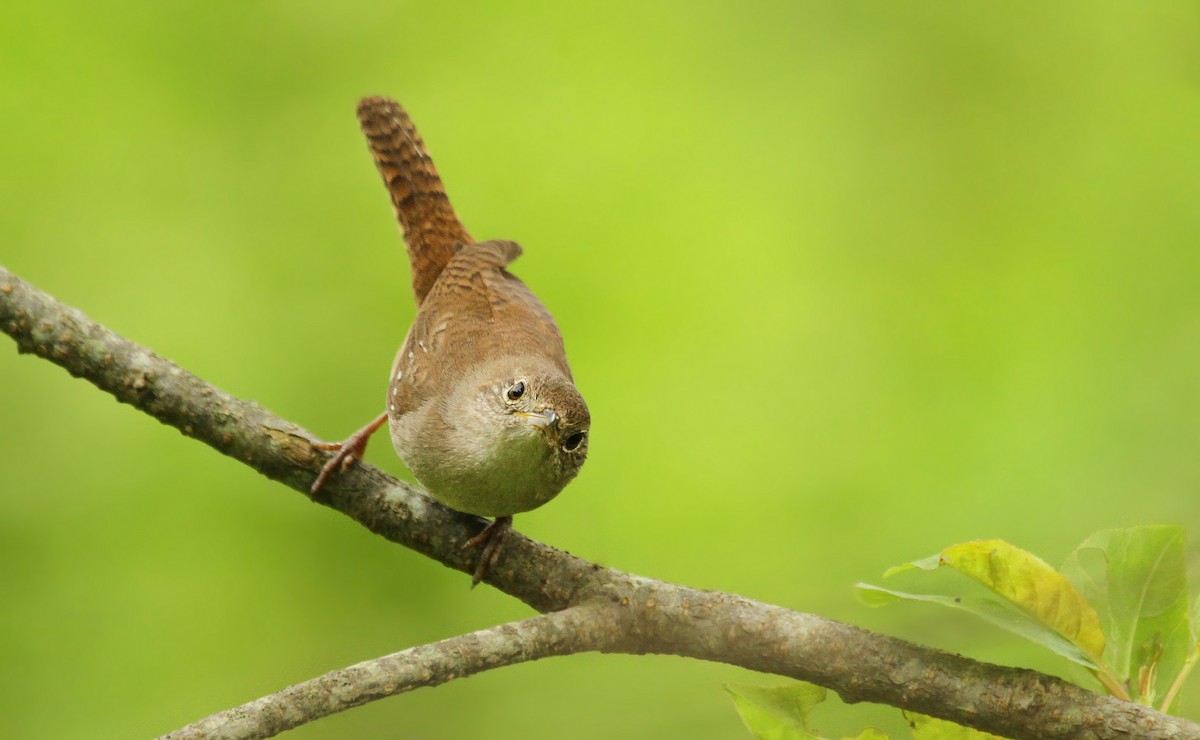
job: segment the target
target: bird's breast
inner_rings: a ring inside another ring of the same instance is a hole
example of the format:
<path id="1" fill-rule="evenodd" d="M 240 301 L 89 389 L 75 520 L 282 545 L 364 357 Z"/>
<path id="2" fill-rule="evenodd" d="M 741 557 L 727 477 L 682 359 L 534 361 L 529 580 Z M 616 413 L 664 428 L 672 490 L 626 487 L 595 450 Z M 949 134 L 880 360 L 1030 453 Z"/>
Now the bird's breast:
<path id="1" fill-rule="evenodd" d="M 556 462 L 553 458 L 553 451 L 541 433 L 532 429 L 526 434 L 484 437 L 443 424 L 431 407 L 390 420 L 390 427 L 395 450 L 416 478 L 434 498 L 456 510 L 481 516 L 507 516 L 531 510 L 545 504 L 561 491 L 564 481 L 554 474 Z"/>

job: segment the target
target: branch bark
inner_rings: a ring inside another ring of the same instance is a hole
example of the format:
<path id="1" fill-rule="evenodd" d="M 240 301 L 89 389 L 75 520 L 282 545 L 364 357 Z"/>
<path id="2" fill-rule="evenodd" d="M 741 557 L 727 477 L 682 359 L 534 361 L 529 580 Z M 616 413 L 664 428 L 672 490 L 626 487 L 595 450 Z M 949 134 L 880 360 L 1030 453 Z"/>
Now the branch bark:
<path id="1" fill-rule="evenodd" d="M 847 702 L 870 701 L 910 709 L 1012 738 L 1200 738 L 1200 725 L 1139 705 L 1100 695 L 1045 674 L 977 662 L 819 617 L 718 592 L 702 591 L 609 569 L 512 533 L 485 581 L 544 613 L 560 613 L 556 619 L 533 619 L 407 651 L 380 660 L 416 659 L 418 669 L 447 655 L 440 647 L 457 641 L 497 639 L 502 647 L 477 661 L 449 655 L 457 675 L 539 657 L 583 651 L 671 654 L 727 663 L 813 682 L 837 691 Z M 0 268 L 0 327 L 17 341 L 18 351 L 42 356 L 125 402 L 306 495 L 324 456 L 312 447 L 316 439 L 301 427 L 271 415 L 256 404 L 231 397 L 143 347 L 122 338 Z M 485 521 L 447 509 L 413 487 L 362 463 L 329 481 L 317 502 L 344 513 L 379 535 L 469 574 L 475 553 L 461 550 L 461 543 L 479 532 Z M 358 687 L 348 700 L 329 696 L 343 678 L 363 677 L 362 665 L 282 691 L 289 716 L 304 721 L 397 691 Z M 542 644 L 518 625 L 534 626 L 531 635 L 555 636 Z M 578 641 L 557 631 L 568 628 L 579 633 Z"/>

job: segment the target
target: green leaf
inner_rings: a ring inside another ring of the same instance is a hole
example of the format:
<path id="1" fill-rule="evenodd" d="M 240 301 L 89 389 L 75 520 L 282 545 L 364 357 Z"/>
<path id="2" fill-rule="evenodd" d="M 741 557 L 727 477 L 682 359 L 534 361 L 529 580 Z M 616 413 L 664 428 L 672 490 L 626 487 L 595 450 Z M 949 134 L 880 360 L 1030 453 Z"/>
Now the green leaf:
<path id="1" fill-rule="evenodd" d="M 724 688 L 730 694 L 743 721 L 752 734 L 760 740 L 807 740 L 821 737 L 808 725 L 808 716 L 814 707 L 823 702 L 828 694 L 825 688 L 802 682 L 774 687 L 764 687 L 747 684 L 726 684 Z"/>
<path id="2" fill-rule="evenodd" d="M 1104 530 L 1091 536 L 1067 557 L 1062 570 L 1097 608 L 1108 641 L 1104 659 L 1118 678 L 1127 683 L 1134 698 L 1149 704 L 1164 693 L 1181 668 L 1194 644 L 1195 614 L 1190 622 L 1186 580 L 1186 561 L 1183 529 L 1173 526 L 1142 526 L 1125 529 Z"/>
<path id="3" fill-rule="evenodd" d="M 977 740 L 1002 737 L 951 722 L 913 712 L 902 712 L 912 728 L 912 736 L 914 740 Z"/>
<path id="4" fill-rule="evenodd" d="M 975 580 L 1078 648 L 1093 666 L 1101 662 L 1104 651 L 1104 634 L 1101 630 L 1099 616 L 1080 592 L 1062 575 L 1034 555 L 1001 540 L 979 540 L 954 545 L 945 549 L 937 556 L 890 569 L 888 574 L 911 568 L 930 570 L 939 566 L 948 566 Z"/>
<path id="5" fill-rule="evenodd" d="M 884 578 L 887 578 L 897 573 L 914 568 L 927 571 L 931 571 L 935 570 L 942 565 L 940 552 L 939 553 L 923 559 L 902 564 L 891 568 L 884 572 Z"/>
<path id="6" fill-rule="evenodd" d="M 960 597 L 938 594 L 916 594 L 886 589 L 861 582 L 856 587 L 857 594 L 861 601 L 869 606 L 877 607 L 901 601 L 908 601 L 932 603 L 974 614 L 995 625 L 1040 645 L 1069 660 L 1091 670 L 1098 670 L 1096 663 L 1080 648 L 1024 611 L 1007 602 L 977 597 Z"/>

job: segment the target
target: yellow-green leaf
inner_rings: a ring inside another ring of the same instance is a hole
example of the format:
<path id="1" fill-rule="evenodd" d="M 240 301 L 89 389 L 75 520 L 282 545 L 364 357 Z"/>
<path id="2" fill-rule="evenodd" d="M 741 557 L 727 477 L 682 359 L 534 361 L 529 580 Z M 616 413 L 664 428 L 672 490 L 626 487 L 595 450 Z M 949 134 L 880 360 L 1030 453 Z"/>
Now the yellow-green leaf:
<path id="1" fill-rule="evenodd" d="M 1103 659 L 1104 637 L 1097 612 L 1064 576 L 1036 556 L 1001 540 L 980 540 L 954 545 L 942 551 L 941 558 L 943 563 L 967 575 L 1028 612 L 1042 622 L 1077 645 L 1097 662 Z"/>
<path id="2" fill-rule="evenodd" d="M 912 736 L 914 740 L 983 740 L 1002 737 L 951 722 L 913 712 L 904 711 L 904 715 L 912 728 Z"/>
<path id="3" fill-rule="evenodd" d="M 1102 663 L 1104 648 L 1104 637 L 1097 612 L 1068 580 L 1049 565 L 1032 554 L 1000 539 L 971 541 L 950 546 L 937 556 L 890 569 L 887 575 L 910 568 L 931 569 L 938 566 L 947 566 L 970 577 L 999 595 L 1078 647 L 1093 662 Z"/>
<path id="4" fill-rule="evenodd" d="M 765 687 L 748 684 L 726 684 L 725 689 L 730 694 L 745 725 L 758 740 L 819 740 L 819 735 L 808 725 L 808 716 L 813 708 L 825 700 L 827 693 L 825 688 L 804 682 L 798 682 L 781 686 Z"/>

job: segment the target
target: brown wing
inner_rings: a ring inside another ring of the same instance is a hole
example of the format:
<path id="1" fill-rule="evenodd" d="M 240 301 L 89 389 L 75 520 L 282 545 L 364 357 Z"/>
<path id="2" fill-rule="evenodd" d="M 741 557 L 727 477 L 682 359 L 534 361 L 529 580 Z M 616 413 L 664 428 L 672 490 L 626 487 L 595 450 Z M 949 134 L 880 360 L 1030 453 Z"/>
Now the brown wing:
<path id="1" fill-rule="evenodd" d="M 485 331 L 471 331 L 478 341 L 469 344 L 475 362 L 490 360 L 500 355 L 517 356 L 525 355 L 551 359 L 569 376 L 562 337 L 550 313 L 521 280 L 506 270 L 506 266 L 522 254 L 522 248 L 513 241 L 493 240 L 468 247 L 447 266 L 447 280 L 439 282 L 436 289 L 440 301 L 444 290 L 454 306 L 463 305 L 462 295 L 469 292 L 462 287 L 463 277 L 469 277 L 471 302 L 480 317 L 486 311 L 488 324 Z"/>
<path id="2" fill-rule="evenodd" d="M 358 103 L 358 117 L 378 169 L 388 190 L 403 231 L 412 270 L 413 288 L 417 303 L 423 302 L 442 270 L 461 247 L 474 242 L 456 215 L 422 139 L 403 108 L 393 99 L 369 96 Z"/>
<path id="3" fill-rule="evenodd" d="M 393 418 L 417 409 L 434 395 L 433 389 L 450 387 L 463 369 L 504 356 L 529 356 L 551 360 L 570 378 L 561 335 L 548 311 L 523 283 L 504 268 L 522 252 L 515 242 L 490 241 L 465 247 L 448 264 L 420 308 L 407 338 L 396 359 L 389 398 Z"/>

